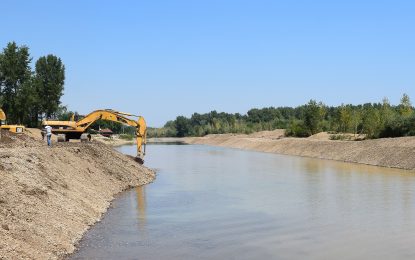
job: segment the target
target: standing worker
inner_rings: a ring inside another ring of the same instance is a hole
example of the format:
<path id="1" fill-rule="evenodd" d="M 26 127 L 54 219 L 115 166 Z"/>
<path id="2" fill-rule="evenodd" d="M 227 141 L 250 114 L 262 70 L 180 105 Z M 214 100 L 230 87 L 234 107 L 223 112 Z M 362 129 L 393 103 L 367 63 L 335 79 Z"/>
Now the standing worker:
<path id="1" fill-rule="evenodd" d="M 52 146 L 51 138 L 52 132 L 52 127 L 48 125 L 47 126 L 46 124 L 45 129 L 47 140 L 47 142 L 48 146 Z"/>

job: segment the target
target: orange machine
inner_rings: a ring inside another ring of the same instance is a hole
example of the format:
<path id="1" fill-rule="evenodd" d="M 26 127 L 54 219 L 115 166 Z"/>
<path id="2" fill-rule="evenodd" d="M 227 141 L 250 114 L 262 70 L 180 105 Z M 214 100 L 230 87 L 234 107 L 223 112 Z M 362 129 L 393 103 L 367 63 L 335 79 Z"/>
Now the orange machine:
<path id="1" fill-rule="evenodd" d="M 139 116 L 112 110 L 110 109 L 106 109 L 102 110 L 97 110 L 92 112 L 79 121 L 75 121 L 73 117 L 72 117 L 71 121 L 57 121 L 47 120 L 42 122 L 43 127 L 47 125 L 52 126 L 52 133 L 58 135 L 58 142 L 67 141 L 71 139 L 81 139 L 81 141 L 86 141 L 90 140 L 90 135 L 86 131 L 91 124 L 98 120 L 106 120 L 121 123 L 125 125 L 131 126 L 136 128 L 137 153 L 136 160 L 142 164 L 145 153 L 146 137 L 146 123 L 143 117 Z M 131 119 L 132 116 L 135 119 Z"/>

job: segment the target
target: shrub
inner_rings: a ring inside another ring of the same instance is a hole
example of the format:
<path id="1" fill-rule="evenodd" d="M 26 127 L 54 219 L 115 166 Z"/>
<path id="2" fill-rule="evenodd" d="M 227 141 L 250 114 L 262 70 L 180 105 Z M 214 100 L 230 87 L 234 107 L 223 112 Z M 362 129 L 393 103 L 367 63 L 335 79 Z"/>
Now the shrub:
<path id="1" fill-rule="evenodd" d="M 134 139 L 135 136 L 130 134 L 120 134 L 119 137 L 121 139 L 130 141 Z"/>
<path id="2" fill-rule="evenodd" d="M 415 136 L 415 116 L 405 118 L 401 117 L 396 118 L 392 121 L 387 123 L 382 131 L 380 132 L 379 137 L 396 137 L 411 136 Z"/>
<path id="3" fill-rule="evenodd" d="M 329 136 L 329 139 L 332 140 L 351 140 L 351 136 L 342 134 L 333 134 Z"/>
<path id="4" fill-rule="evenodd" d="M 286 130 L 285 133 L 286 136 L 299 137 L 308 137 L 311 135 L 310 132 L 302 120 L 293 120 Z"/>

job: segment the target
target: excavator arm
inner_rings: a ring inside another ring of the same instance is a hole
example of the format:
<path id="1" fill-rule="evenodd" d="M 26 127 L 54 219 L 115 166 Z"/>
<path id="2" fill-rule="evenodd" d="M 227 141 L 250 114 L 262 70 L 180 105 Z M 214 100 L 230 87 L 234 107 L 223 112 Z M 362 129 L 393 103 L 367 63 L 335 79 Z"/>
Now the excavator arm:
<path id="1" fill-rule="evenodd" d="M 78 133 L 80 134 L 85 132 L 89 126 L 98 120 L 104 120 L 116 122 L 129 126 L 135 127 L 136 131 L 137 153 L 136 161 L 143 163 L 143 158 L 145 154 L 146 136 L 146 129 L 147 131 L 146 123 L 143 117 L 126 113 L 116 111 L 108 109 L 104 110 L 98 110 L 94 111 L 87 115 L 82 119 L 76 122 L 72 121 L 44 121 L 43 124 L 44 126 L 48 125 L 52 126 L 52 132 L 56 134 L 64 134 L 68 135 L 72 133 Z M 134 119 L 130 118 L 133 117 Z"/>
<path id="2" fill-rule="evenodd" d="M 139 118 L 140 118 L 140 116 L 136 116 L 134 115 L 116 111 L 112 110 L 96 110 L 86 116 L 82 119 L 75 123 L 78 128 L 82 128 L 86 130 L 91 124 L 98 120 L 104 120 L 116 122 L 121 123 L 125 125 L 136 127 L 138 127 L 139 126 L 138 121 L 136 121 L 126 117 L 127 116 L 133 116 Z"/>
<path id="3" fill-rule="evenodd" d="M 131 126 L 136 128 L 137 155 L 141 159 L 145 156 L 146 133 L 146 123 L 143 117 L 121 112 L 116 111 L 112 110 L 96 110 L 77 122 L 76 123 L 77 128 L 85 130 L 93 123 L 98 120 L 104 120 L 116 122 L 121 123 L 125 125 Z M 136 117 L 137 121 L 129 118 L 126 116 L 132 117 Z"/>

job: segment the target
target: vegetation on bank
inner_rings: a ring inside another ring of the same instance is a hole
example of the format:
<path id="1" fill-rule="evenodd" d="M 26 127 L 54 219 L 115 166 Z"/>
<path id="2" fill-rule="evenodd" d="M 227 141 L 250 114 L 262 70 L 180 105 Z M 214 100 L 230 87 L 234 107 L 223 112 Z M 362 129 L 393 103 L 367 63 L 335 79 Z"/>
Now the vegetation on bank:
<path id="1" fill-rule="evenodd" d="M 60 58 L 51 54 L 39 58 L 35 63 L 34 71 L 30 66 L 32 60 L 27 46 L 19 46 L 14 42 L 9 42 L 0 54 L 0 107 L 5 111 L 9 122 L 22 124 L 32 127 L 37 127 L 43 118 L 49 118 L 58 114 L 64 109 L 61 105 L 60 99 L 63 94 L 65 75 L 65 68 Z"/>
<path id="2" fill-rule="evenodd" d="M 190 118 L 179 116 L 174 120 L 168 122 L 161 128 L 148 128 L 148 137 L 170 137 L 203 136 L 210 134 L 239 133 L 247 134 L 258 131 L 280 129 L 286 129 L 286 136 L 306 137 L 322 131 L 329 131 L 335 133 L 346 133 L 364 134 L 369 138 L 410 136 L 415 135 L 415 114 L 409 96 L 404 93 L 399 105 L 391 105 L 387 98 L 378 103 L 368 103 L 359 105 L 343 104 L 339 106 L 329 106 L 311 99 L 307 104 L 296 107 L 271 107 L 259 109 L 255 108 L 250 110 L 244 115 L 237 113 L 233 114 L 213 111 L 205 114 L 194 113 Z M 69 120 L 74 113 L 76 121 L 83 117 L 75 112 L 68 111 L 66 107 L 61 105 L 61 98 L 63 94 L 65 77 L 65 67 L 60 58 L 51 54 L 39 58 L 35 63 L 34 70 L 30 67 L 32 60 L 27 46 L 19 46 L 14 42 L 10 42 L 0 53 L 0 107 L 6 112 L 9 122 L 21 124 L 31 127 L 38 127 L 44 118 L 63 120 Z M 130 138 L 134 136 L 136 129 L 112 122 L 99 120 L 92 125 L 90 129 L 110 128 L 115 134 L 124 134 L 123 138 Z M 343 139 L 343 136 L 333 134 L 332 139 Z"/>
<path id="3" fill-rule="evenodd" d="M 163 128 L 150 128 L 148 136 L 153 137 L 170 137 L 203 136 L 210 134 L 239 133 L 247 134 L 259 131 L 281 129 L 286 129 L 286 136 L 307 137 L 322 131 L 327 131 L 337 133 L 347 133 L 364 134 L 369 138 L 410 136 L 415 135 L 415 114 L 409 96 L 404 94 L 399 105 L 391 105 L 386 97 L 379 103 L 368 103 L 359 105 L 343 104 L 339 106 L 329 106 L 311 99 L 307 104 L 296 107 L 273 107 L 249 110 L 246 115 L 223 113 L 214 111 L 204 114 L 195 113 L 189 118 L 179 115 L 175 120 L 167 122 Z M 334 139 L 343 139 L 340 135 Z"/>

